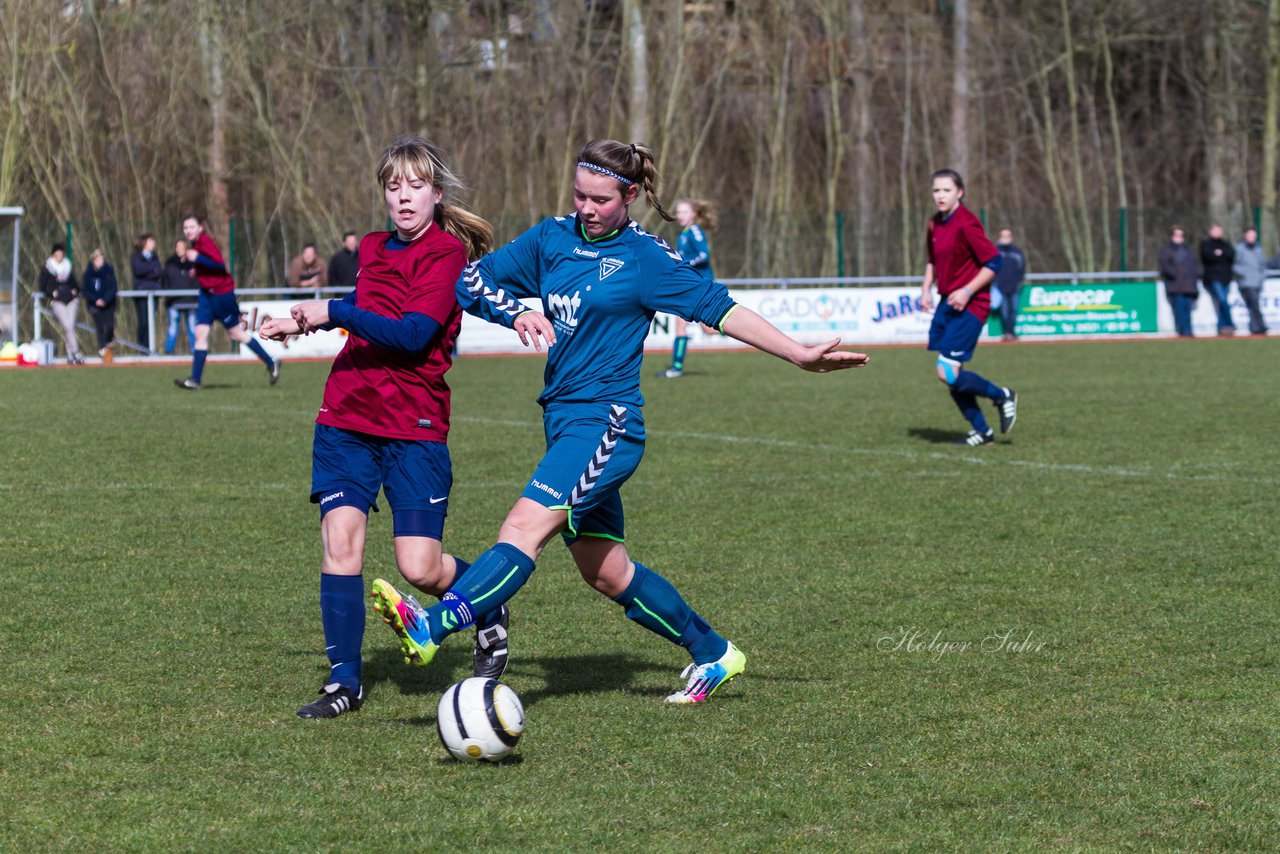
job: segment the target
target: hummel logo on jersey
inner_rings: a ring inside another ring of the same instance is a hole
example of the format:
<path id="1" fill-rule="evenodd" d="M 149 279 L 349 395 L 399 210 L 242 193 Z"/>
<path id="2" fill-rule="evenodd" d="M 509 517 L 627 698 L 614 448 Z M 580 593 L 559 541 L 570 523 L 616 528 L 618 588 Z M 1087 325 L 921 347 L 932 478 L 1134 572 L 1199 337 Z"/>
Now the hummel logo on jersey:
<path id="1" fill-rule="evenodd" d="M 600 260 L 600 268 L 599 279 L 603 280 L 619 270 L 624 264 L 622 260 L 611 258 L 605 258 Z"/>
<path id="2" fill-rule="evenodd" d="M 576 255 L 592 258 L 599 258 L 599 251 L 595 250 L 586 250 L 575 246 L 571 252 Z"/>
<path id="3" fill-rule="evenodd" d="M 579 291 L 575 291 L 572 296 L 557 294 L 549 294 L 546 298 L 546 303 L 550 313 L 554 314 L 556 319 L 569 327 L 574 328 L 578 325 L 578 319 L 576 313 L 582 302 Z"/>

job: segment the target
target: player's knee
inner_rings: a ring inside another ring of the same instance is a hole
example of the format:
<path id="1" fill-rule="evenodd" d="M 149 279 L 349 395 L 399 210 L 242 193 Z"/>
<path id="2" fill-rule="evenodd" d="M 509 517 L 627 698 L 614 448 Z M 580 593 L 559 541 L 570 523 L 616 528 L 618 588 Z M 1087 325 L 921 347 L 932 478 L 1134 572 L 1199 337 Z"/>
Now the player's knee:
<path id="1" fill-rule="evenodd" d="M 358 573 L 362 571 L 363 555 L 363 550 L 361 546 L 354 538 L 339 536 L 329 536 L 324 545 L 324 566 L 326 570 Z"/>
<path id="2" fill-rule="evenodd" d="M 420 556 L 417 560 L 402 562 L 399 568 L 402 575 L 408 583 L 419 589 L 439 595 L 448 589 L 449 583 L 454 579 L 446 577 L 445 565 L 441 555 Z"/>

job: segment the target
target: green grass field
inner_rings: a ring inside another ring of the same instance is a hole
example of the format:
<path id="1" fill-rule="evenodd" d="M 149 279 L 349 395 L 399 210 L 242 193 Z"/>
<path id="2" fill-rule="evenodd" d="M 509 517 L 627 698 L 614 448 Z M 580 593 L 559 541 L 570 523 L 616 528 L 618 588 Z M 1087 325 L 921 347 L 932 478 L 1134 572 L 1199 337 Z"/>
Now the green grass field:
<path id="1" fill-rule="evenodd" d="M 514 606 L 509 684 L 524 698 L 529 724 L 516 756 L 501 766 L 448 761 L 434 734 L 436 698 L 469 671 L 470 636 L 455 639 L 428 669 L 403 666 L 389 630 L 370 615 L 364 653 L 369 698 L 362 712 L 325 723 L 294 718 L 328 673 L 317 609 L 318 523 L 308 499 L 311 426 L 328 365 L 292 363 L 272 390 L 258 365 L 211 364 L 199 394 L 174 390 L 175 366 L 0 371 L 0 847 L 5 850 L 805 851 L 1276 850 L 1280 843 L 1277 515 L 1280 340 L 1029 344 L 982 348 L 972 367 L 1022 394 L 1018 427 L 995 447 L 954 448 L 964 426 L 922 349 L 876 349 L 866 370 L 812 377 L 759 353 L 693 354 L 684 380 L 652 380 L 664 356 L 646 360 L 648 458 L 624 491 L 632 554 L 676 581 L 691 603 L 749 655 L 747 672 L 703 707 L 664 705 L 687 659 L 580 582 L 564 548 L 553 544 Z M 455 486 L 445 545 L 468 559 L 486 548 L 541 452 L 539 358 L 464 360 L 453 369 Z M 373 517 L 365 578 L 394 577 L 389 512 Z"/>

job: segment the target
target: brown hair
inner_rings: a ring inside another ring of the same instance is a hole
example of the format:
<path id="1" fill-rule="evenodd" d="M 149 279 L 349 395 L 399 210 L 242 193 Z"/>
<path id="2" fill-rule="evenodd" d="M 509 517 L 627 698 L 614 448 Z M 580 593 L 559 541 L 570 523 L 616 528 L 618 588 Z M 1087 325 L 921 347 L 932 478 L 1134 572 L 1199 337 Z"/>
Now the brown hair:
<path id="1" fill-rule="evenodd" d="M 376 172 L 379 183 L 383 186 L 396 178 L 417 177 L 429 183 L 441 192 L 441 202 L 435 206 L 435 222 L 463 243 L 469 260 L 476 260 L 493 249 L 493 234 L 491 225 L 484 219 L 460 206 L 456 197 L 467 190 L 459 178 L 448 168 L 439 149 L 431 143 L 419 137 L 406 136 L 398 138 L 388 147 L 379 160 Z"/>
<path id="2" fill-rule="evenodd" d="M 706 200 L 689 198 L 677 199 L 677 204 L 682 202 L 690 205 L 695 213 L 695 224 L 706 230 L 713 231 L 718 227 L 718 215 L 713 205 Z"/>
<path id="3" fill-rule="evenodd" d="M 613 140 L 597 139 L 584 144 L 578 155 L 577 161 L 592 164 L 620 176 L 643 190 L 647 204 L 668 222 L 674 221 L 674 217 L 662 205 L 658 197 L 661 179 L 652 150 L 642 143 L 627 144 Z M 620 189 L 625 193 L 629 185 L 619 182 Z"/>
<path id="4" fill-rule="evenodd" d="M 141 235 L 137 240 L 135 246 L 137 251 L 143 251 L 147 241 L 153 238 L 152 234 L 148 232 Z"/>

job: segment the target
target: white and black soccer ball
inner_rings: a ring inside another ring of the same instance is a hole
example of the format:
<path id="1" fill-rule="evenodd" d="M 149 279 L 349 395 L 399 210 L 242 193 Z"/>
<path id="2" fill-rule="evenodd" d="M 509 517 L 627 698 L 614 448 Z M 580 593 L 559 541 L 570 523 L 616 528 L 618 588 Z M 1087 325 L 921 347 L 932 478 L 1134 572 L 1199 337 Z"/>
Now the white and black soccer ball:
<path id="1" fill-rule="evenodd" d="M 483 760 L 494 762 L 501 760 L 516 746 L 523 731 L 525 720 L 523 706 L 514 690 L 495 679 L 472 677 L 452 685 L 441 697 L 438 708 L 437 730 L 441 743 L 457 760 L 468 762 Z"/>

